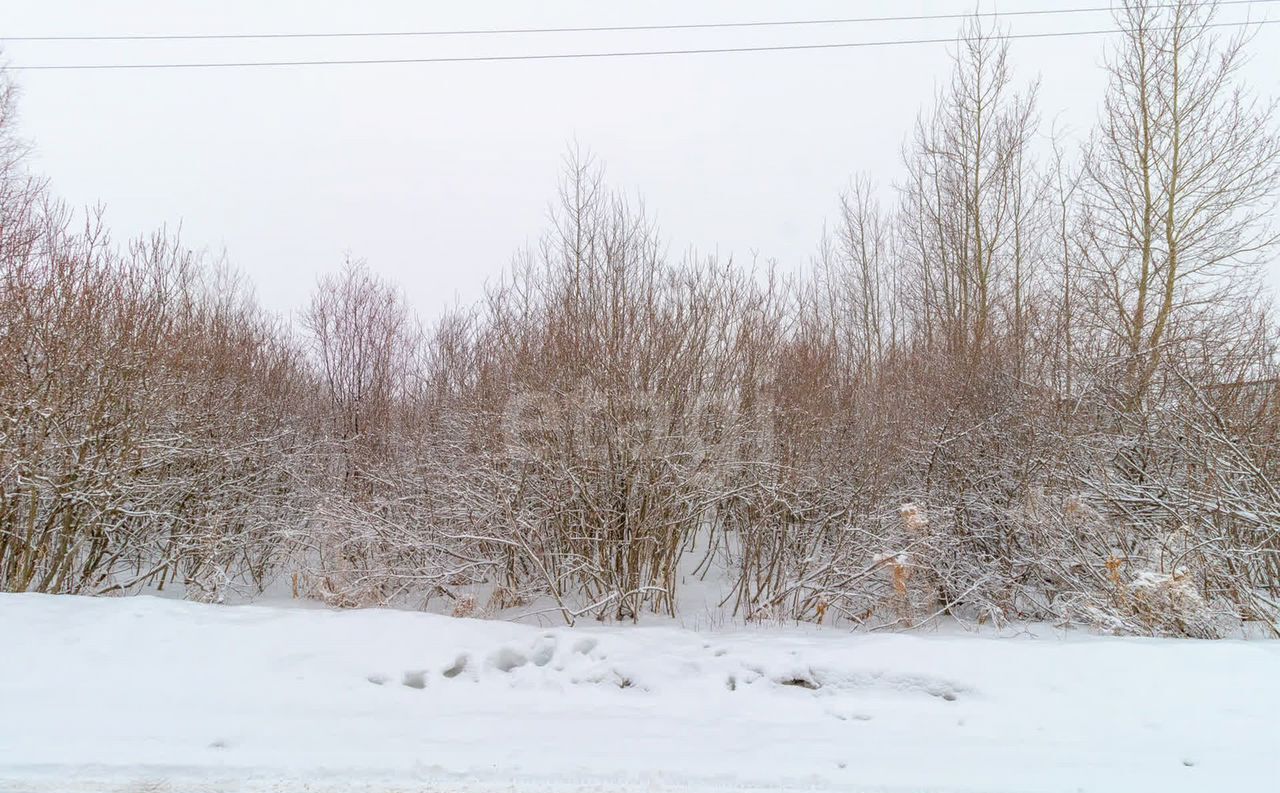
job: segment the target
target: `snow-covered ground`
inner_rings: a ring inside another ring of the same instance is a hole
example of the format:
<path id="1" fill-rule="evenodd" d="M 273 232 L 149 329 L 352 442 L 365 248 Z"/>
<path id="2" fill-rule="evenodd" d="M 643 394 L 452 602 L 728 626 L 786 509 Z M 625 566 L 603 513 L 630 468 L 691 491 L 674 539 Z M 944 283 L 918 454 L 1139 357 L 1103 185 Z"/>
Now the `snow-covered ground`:
<path id="1" fill-rule="evenodd" d="M 146 597 L 107 599 L 0 594 L 0 791 L 579 791 L 792 789 L 918 791 L 1262 791 L 1280 785 L 1280 643 L 1098 638 L 1003 638 L 962 635 L 873 635 L 777 628 L 706 632 L 654 627 L 552 629 L 387 610 L 341 611 L 194 604 Z"/>

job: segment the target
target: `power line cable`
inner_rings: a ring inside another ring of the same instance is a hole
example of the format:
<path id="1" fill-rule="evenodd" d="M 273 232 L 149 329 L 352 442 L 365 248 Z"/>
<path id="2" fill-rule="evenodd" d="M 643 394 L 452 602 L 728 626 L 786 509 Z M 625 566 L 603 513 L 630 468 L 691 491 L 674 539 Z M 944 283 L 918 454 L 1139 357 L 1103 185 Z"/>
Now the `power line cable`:
<path id="1" fill-rule="evenodd" d="M 0 36 L 0 41 L 17 42 L 147 41 L 290 39 L 402 37 L 538 34 L 602 32 L 621 32 L 753 28 L 914 21 L 951 20 L 978 17 L 1017 17 L 1106 12 L 1114 10 L 1114 6 L 1092 6 L 1072 8 L 886 16 L 789 20 L 570 27 L 464 29 L 449 30 L 288 33 L 135 34 L 50 35 L 46 36 Z M 1220 0 L 1218 6 L 1273 4 L 1280 0 Z M 1172 4 L 1157 4 L 1151 8 L 1169 8 Z"/>
<path id="2" fill-rule="evenodd" d="M 955 43 L 961 37 L 955 35 L 947 37 L 785 45 L 568 53 L 462 56 L 441 56 L 406 58 L 328 59 L 277 61 L 239 61 L 120 64 L 116 63 L 11 65 L 6 68 L 12 71 L 78 70 L 129 70 L 333 66 L 532 61 L 642 57 L 765 52 L 827 50 L 949 43 Z M 1000 35 L 1001 40 L 1043 39 L 1116 34 L 1129 31 L 1123 28 Z M 1280 20 L 1209 23 L 1202 28 L 1246 27 L 1277 24 Z M 1148 28 L 1155 31 L 1168 28 Z"/>

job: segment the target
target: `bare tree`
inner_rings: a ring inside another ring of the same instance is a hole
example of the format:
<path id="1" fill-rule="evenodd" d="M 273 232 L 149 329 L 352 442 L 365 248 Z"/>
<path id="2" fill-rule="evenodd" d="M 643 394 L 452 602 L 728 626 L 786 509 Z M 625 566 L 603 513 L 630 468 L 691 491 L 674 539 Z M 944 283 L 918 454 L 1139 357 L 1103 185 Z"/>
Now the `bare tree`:
<path id="1" fill-rule="evenodd" d="M 1027 150 L 1036 126 L 1034 84 L 1019 94 L 1013 88 L 1007 41 L 984 29 L 976 20 L 969 23 L 955 53 L 951 82 L 940 93 L 933 115 L 919 120 L 907 159 L 909 179 L 904 190 L 905 251 L 917 269 L 920 292 L 916 302 L 929 340 L 937 333 L 951 354 L 964 358 L 983 355 L 997 334 L 995 306 L 1008 295 L 1014 300 L 1013 322 L 1022 323 L 1024 291 L 1029 280 L 1026 221 L 1034 198 L 1028 194 L 1030 158 Z"/>
<path id="2" fill-rule="evenodd" d="M 1269 125 L 1275 105 L 1252 98 L 1236 84 L 1247 34 L 1224 40 L 1210 27 L 1216 4 L 1181 0 L 1175 3 L 1127 2 L 1116 11 L 1123 39 L 1107 60 L 1111 80 L 1100 125 L 1083 160 L 1084 192 L 1090 226 L 1087 262 L 1097 293 L 1096 311 L 1125 362 L 1125 400 L 1129 411 L 1141 409 L 1169 349 L 1210 330 L 1214 315 L 1239 303 L 1239 294 L 1252 288 L 1248 270 L 1270 251 L 1277 238 L 1270 224 L 1280 175 L 1280 141 Z"/>

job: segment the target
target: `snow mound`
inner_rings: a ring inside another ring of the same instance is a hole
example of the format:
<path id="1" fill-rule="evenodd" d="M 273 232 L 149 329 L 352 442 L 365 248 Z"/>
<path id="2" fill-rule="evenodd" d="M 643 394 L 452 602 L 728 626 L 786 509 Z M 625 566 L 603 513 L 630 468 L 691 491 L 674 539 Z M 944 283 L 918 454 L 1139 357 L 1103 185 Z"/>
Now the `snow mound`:
<path id="1" fill-rule="evenodd" d="M 708 643 L 675 656 L 643 646 L 619 647 L 611 659 L 612 642 L 603 643 L 597 638 L 576 636 L 573 631 L 549 632 L 523 644 L 504 643 L 490 649 L 461 654 L 437 669 L 408 669 L 399 674 L 403 686 L 420 690 L 432 686 L 473 684 L 559 692 L 579 686 L 601 686 L 649 692 L 678 692 L 691 695 L 723 690 L 798 688 L 826 696 L 853 690 L 865 695 L 877 690 L 890 694 L 921 694 L 954 702 L 961 692 L 973 692 L 966 684 L 934 676 L 897 674 L 881 668 L 860 668 L 856 663 L 839 666 L 817 666 L 803 662 L 797 649 L 780 656 L 749 644 L 731 651 Z M 379 672 L 365 676 L 367 681 L 380 686 L 397 676 L 393 673 Z"/>

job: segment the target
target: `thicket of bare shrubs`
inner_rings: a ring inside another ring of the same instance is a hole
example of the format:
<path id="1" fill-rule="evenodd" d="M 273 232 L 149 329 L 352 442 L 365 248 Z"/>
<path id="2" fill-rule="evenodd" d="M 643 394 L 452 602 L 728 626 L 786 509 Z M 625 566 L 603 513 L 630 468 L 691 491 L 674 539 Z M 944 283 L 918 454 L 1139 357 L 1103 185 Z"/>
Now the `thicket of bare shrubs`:
<path id="1" fill-rule="evenodd" d="M 6 252 L 0 300 L 4 336 L 0 351 L 0 390 L 4 404 L 0 491 L 0 574 L 6 589 L 90 593 L 180 579 L 192 590 L 217 599 L 228 582 L 238 579 L 264 581 L 279 556 L 278 531 L 297 520 L 295 485 L 285 461 L 297 441 L 300 360 L 281 340 L 279 329 L 251 308 L 227 277 L 202 267 L 163 234 L 117 253 L 97 226 L 72 231 L 61 208 L 31 205 L 36 232 Z"/>
<path id="2" fill-rule="evenodd" d="M 1035 86 L 1014 83 L 1005 42 L 974 23 L 957 44 L 952 78 L 920 119 L 904 153 L 906 177 L 891 196 L 855 179 L 804 277 L 692 256 L 673 261 L 644 209 L 607 188 L 591 158 L 571 154 L 550 230 L 479 303 L 422 328 L 399 292 L 356 262 L 320 283 L 296 330 L 272 320 L 224 270 L 207 266 L 164 234 L 119 250 L 94 222 L 76 221 L 18 166 L 9 93 L 0 105 L 0 401 L 0 588 L 92 594 L 179 582 L 202 599 L 289 580 L 295 593 L 342 605 L 444 601 L 458 614 L 544 609 L 565 618 L 632 619 L 647 610 L 677 615 L 684 584 L 709 576 L 736 616 L 884 626 L 920 624 L 943 614 L 977 622 L 1037 619 L 1129 632 L 1217 636 L 1250 619 L 1280 634 L 1280 420 L 1274 316 L 1259 295 L 1259 265 L 1272 256 L 1280 154 L 1271 105 L 1254 100 L 1235 83 L 1244 40 L 1217 37 L 1210 5 L 1127 3 L 1107 62 L 1111 81 L 1098 126 L 1075 160 L 1040 128 Z"/>

